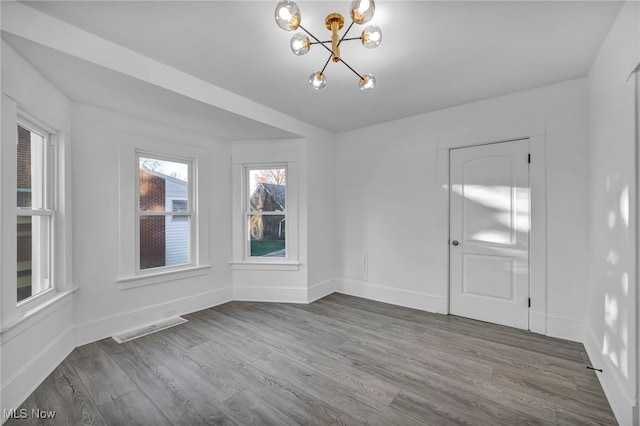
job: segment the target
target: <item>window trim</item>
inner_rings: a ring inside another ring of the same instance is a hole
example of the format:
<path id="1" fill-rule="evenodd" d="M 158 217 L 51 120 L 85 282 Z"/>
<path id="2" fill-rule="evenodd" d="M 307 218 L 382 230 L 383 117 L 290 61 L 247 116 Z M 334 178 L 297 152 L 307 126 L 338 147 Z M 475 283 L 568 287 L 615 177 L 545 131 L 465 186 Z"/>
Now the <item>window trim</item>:
<path id="1" fill-rule="evenodd" d="M 232 237 L 232 259 L 228 262 L 233 270 L 260 271 L 299 271 L 301 264 L 299 260 L 298 204 L 299 192 L 298 188 L 299 172 L 299 165 L 296 157 L 287 155 L 282 156 L 269 152 L 257 154 L 253 152 L 234 154 L 232 161 L 233 218 Z M 244 220 L 245 216 L 245 182 L 247 178 L 245 171 L 247 167 L 268 169 L 286 165 L 287 173 L 287 203 L 286 207 L 287 213 L 287 259 L 283 258 L 254 257 L 250 258 L 246 257 L 247 235 L 247 227 Z M 252 161 L 258 157 L 263 157 L 258 160 Z"/>
<path id="2" fill-rule="evenodd" d="M 123 131 L 120 135 L 119 170 L 119 258 L 118 271 L 115 283 L 121 291 L 141 286 L 189 278 L 193 276 L 208 274 L 211 267 L 209 256 L 209 246 L 207 214 L 198 208 L 209 204 L 209 194 L 202 191 L 199 182 L 208 182 L 210 173 L 207 167 L 200 167 L 201 164 L 208 164 L 209 154 L 207 150 L 201 147 L 168 141 L 157 137 L 151 138 Z M 137 274 L 136 249 L 135 245 L 136 219 L 135 221 L 136 183 L 138 176 L 138 165 L 134 160 L 138 152 L 145 153 L 156 158 L 165 158 L 171 161 L 175 159 L 192 161 L 191 196 L 192 200 L 191 247 L 191 264 L 182 265 L 165 268 L 150 268 Z"/>
<path id="3" fill-rule="evenodd" d="M 1 203 L 0 232 L 3 237 L 0 241 L 0 251 L 5 254 L 1 258 L 2 284 L 0 302 L 1 323 L 0 338 L 3 342 L 33 324 L 34 319 L 46 318 L 52 309 L 57 309 L 69 299 L 65 295 L 71 294 L 76 288 L 73 282 L 73 270 L 71 262 L 72 243 L 71 150 L 71 140 L 69 135 L 35 116 L 13 99 L 4 94 L 2 98 L 1 119 L 2 140 L 9 143 L 0 144 L 0 168 L 5 171 L 0 190 L 5 203 Z M 16 239 L 17 235 L 16 220 L 16 204 L 15 200 L 17 184 L 17 143 L 10 143 L 17 140 L 17 125 L 25 121 L 45 131 L 54 147 L 51 159 L 53 178 L 51 182 L 51 206 L 56 212 L 51 224 L 53 233 L 51 249 L 52 257 L 52 278 L 54 287 L 24 301 L 18 307 L 17 300 L 17 281 L 16 266 L 17 262 Z"/>

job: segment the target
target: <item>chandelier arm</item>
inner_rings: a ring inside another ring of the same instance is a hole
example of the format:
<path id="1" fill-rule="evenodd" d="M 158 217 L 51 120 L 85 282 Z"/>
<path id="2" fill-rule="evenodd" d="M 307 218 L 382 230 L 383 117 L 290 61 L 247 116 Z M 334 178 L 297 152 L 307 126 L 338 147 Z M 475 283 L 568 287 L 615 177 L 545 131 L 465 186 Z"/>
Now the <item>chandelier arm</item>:
<path id="1" fill-rule="evenodd" d="M 355 23 L 353 20 L 347 29 L 344 33 L 342 37 L 338 43 L 338 47 L 342 41 L 346 39 L 345 38 L 348 33 L 354 24 Z"/>
<path id="2" fill-rule="evenodd" d="M 330 40 L 327 40 L 323 41 L 319 41 L 309 42 L 309 45 L 324 44 L 322 45 L 332 43 L 332 41 Z M 350 38 L 344 38 L 340 40 L 340 44 L 343 41 L 362 40 L 362 37 L 352 37 Z"/>
<path id="3" fill-rule="evenodd" d="M 333 56 L 333 54 L 331 54 L 325 63 L 324 66 L 321 71 L 321 74 L 323 74 L 327 66 L 331 60 Z"/>
<path id="4" fill-rule="evenodd" d="M 332 50 L 329 48 L 322 42 L 316 37 L 311 33 L 305 29 L 302 25 L 299 25 L 299 29 L 300 28 L 317 42 L 317 44 L 320 44 L 326 49 L 333 54 Z"/>
<path id="5" fill-rule="evenodd" d="M 364 77 L 361 75 L 350 66 L 343 60 L 340 57 L 340 62 L 341 62 L 354 73 L 362 80 L 364 80 Z"/>
<path id="6" fill-rule="evenodd" d="M 316 41 L 308 43 L 311 45 L 319 44 L 323 44 L 327 43 L 328 44 L 332 42 L 331 40 L 328 40 L 324 41 Z M 351 38 L 344 38 L 339 42 L 345 41 L 360 40 L 363 38 L 361 37 L 353 37 Z"/>

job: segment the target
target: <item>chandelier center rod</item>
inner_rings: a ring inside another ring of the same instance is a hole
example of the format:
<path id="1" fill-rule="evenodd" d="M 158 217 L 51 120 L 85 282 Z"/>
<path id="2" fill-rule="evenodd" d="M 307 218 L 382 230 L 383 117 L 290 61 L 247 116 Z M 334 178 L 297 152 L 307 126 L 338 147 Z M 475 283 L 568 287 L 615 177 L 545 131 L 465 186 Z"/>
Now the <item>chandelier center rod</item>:
<path id="1" fill-rule="evenodd" d="M 332 33 L 331 39 L 332 43 L 332 59 L 335 63 L 340 61 L 340 52 L 339 45 L 341 40 L 338 31 L 343 28 L 344 24 L 344 20 L 343 16 L 337 13 L 332 13 L 327 16 L 325 20 L 325 25 Z"/>

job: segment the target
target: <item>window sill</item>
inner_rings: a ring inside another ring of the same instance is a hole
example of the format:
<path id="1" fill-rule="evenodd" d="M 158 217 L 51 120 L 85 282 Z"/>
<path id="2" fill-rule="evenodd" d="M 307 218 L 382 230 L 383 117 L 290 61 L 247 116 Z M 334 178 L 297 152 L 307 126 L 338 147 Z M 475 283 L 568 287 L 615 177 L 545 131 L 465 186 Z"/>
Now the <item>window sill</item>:
<path id="1" fill-rule="evenodd" d="M 19 317 L 5 324 L 0 330 L 0 344 L 3 344 L 20 334 L 32 326 L 43 320 L 54 312 L 71 302 L 71 295 L 79 288 L 76 287 L 70 290 L 56 292 L 52 297 L 48 298 L 41 303 L 35 306 L 31 306 L 27 309 L 19 310 Z"/>
<path id="2" fill-rule="evenodd" d="M 231 261 L 230 264 L 233 270 L 261 270 L 284 271 L 298 271 L 301 264 L 300 262 L 286 261 L 273 261 L 269 262 L 263 261 Z"/>
<path id="3" fill-rule="evenodd" d="M 186 268 L 134 276 L 124 277 L 119 278 L 117 281 L 120 290 L 125 290 L 150 285 L 171 281 L 189 278 L 208 274 L 211 267 L 211 265 L 200 265 Z"/>

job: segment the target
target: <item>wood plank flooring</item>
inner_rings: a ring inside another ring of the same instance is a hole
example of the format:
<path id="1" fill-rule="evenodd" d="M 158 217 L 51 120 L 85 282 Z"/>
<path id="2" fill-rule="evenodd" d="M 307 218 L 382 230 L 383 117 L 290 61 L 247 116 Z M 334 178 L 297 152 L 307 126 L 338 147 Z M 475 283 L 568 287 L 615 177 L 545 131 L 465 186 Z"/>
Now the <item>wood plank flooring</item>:
<path id="1" fill-rule="evenodd" d="M 120 345 L 109 339 L 79 347 L 42 383 L 20 408 L 56 411 L 55 420 L 10 419 L 6 425 L 50 424 L 69 425 L 333 425 L 511 425 L 534 424 L 556 425 L 617 424 L 594 372 L 585 368 L 589 361 L 581 344 L 457 317 L 437 315 L 335 293 L 309 305 L 234 302 L 184 316 L 187 323 Z"/>

